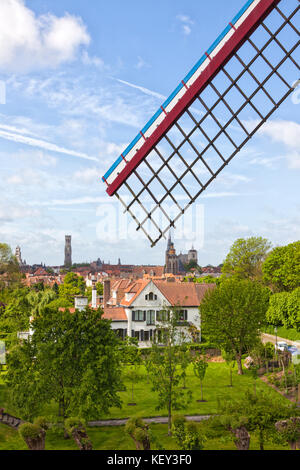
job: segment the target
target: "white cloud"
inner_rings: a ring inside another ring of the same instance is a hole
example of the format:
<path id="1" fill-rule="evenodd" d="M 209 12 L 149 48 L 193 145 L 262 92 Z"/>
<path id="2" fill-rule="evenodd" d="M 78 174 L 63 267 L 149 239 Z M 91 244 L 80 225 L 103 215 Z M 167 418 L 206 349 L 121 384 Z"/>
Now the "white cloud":
<path id="1" fill-rule="evenodd" d="M 191 25 L 195 23 L 193 22 L 195 21 L 191 20 L 191 18 L 187 15 L 178 14 L 176 18 L 182 22 L 187 24 L 191 24 Z"/>
<path id="2" fill-rule="evenodd" d="M 187 25 L 183 25 L 183 31 L 185 35 L 190 35 L 191 33 L 191 27 Z"/>
<path id="3" fill-rule="evenodd" d="M 23 0 L 1 0 L 0 5 L 0 69 L 6 72 L 17 71 L 28 71 L 34 69 L 56 67 L 65 62 L 71 61 L 75 59 L 79 46 L 90 44 L 90 37 L 81 19 L 67 13 L 62 17 L 59 18 L 49 13 L 37 17 L 33 11 L 28 8 Z"/>
<path id="4" fill-rule="evenodd" d="M 249 163 L 251 165 L 258 165 L 262 166 L 266 168 L 272 169 L 276 168 L 276 163 L 281 160 L 285 158 L 286 157 L 281 156 L 271 157 L 259 157 L 259 156 L 250 160 Z"/>
<path id="5" fill-rule="evenodd" d="M 300 169 L 300 152 L 295 151 L 286 155 L 287 161 L 288 159 L 288 164 L 289 168 L 294 169 Z"/>
<path id="6" fill-rule="evenodd" d="M 300 124 L 293 121 L 277 120 L 266 122 L 259 132 L 262 134 L 268 136 L 275 142 L 280 143 L 286 146 L 288 150 L 285 156 L 287 160 L 288 167 L 292 169 L 300 169 L 300 154 L 299 150 L 300 146 Z"/>
<path id="7" fill-rule="evenodd" d="M 33 218 L 38 217 L 40 216 L 40 212 L 38 209 L 34 209 L 23 206 L 16 204 L 11 204 L 3 203 L 3 205 L 0 205 L 0 220 L 2 223 L 7 222 L 13 222 L 13 221 L 22 219 L 27 218 Z M 1 234 L 2 232 L 2 226 L 1 228 Z"/>
<path id="8" fill-rule="evenodd" d="M 104 67 L 104 61 L 100 58 L 95 56 L 91 57 L 85 49 L 82 54 L 82 61 L 84 65 L 90 66 L 94 66 L 98 68 L 100 68 Z"/>
<path id="9" fill-rule="evenodd" d="M 135 64 L 135 68 L 139 70 L 139 69 L 146 68 L 150 68 L 150 66 L 142 57 L 138 56 L 138 61 L 136 65 Z"/>
<path id="10" fill-rule="evenodd" d="M 259 132 L 261 134 L 269 136 L 275 142 L 282 143 L 288 147 L 295 149 L 299 149 L 300 145 L 300 124 L 292 121 L 276 120 L 271 121 L 267 121 L 262 127 Z"/>
<path id="11" fill-rule="evenodd" d="M 187 15 L 180 14 L 176 17 L 182 24 L 182 28 L 183 34 L 187 36 L 191 34 L 192 29 L 191 27 L 194 23 L 194 21 Z"/>
<path id="12" fill-rule="evenodd" d="M 73 177 L 71 178 L 81 185 L 89 185 L 96 182 L 99 182 L 100 176 L 101 174 L 98 168 L 89 168 L 85 169 L 82 169 L 74 173 Z"/>

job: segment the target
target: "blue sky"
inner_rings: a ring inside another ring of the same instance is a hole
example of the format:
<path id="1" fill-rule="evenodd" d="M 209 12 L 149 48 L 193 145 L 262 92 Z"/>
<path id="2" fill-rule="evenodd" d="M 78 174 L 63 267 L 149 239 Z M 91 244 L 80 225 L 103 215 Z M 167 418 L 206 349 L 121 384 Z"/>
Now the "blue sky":
<path id="1" fill-rule="evenodd" d="M 166 242 L 160 241 L 153 250 L 143 235 L 135 235 L 131 221 L 122 214 L 118 202 L 107 196 L 100 178 L 172 91 L 243 5 L 245 0 L 178 1 L 174 0 L 129 1 L 75 0 L 2 0 L 0 7 L 0 78 L 6 85 L 6 104 L 0 104 L 0 148 L 1 170 L 0 241 L 9 243 L 13 249 L 20 243 L 23 257 L 30 263 L 63 264 L 64 234 L 72 234 L 74 262 L 95 260 L 99 257 L 114 264 L 120 256 L 122 263 L 162 264 Z M 200 265 L 222 263 L 234 239 L 261 234 L 275 245 L 285 244 L 299 239 L 300 229 L 299 175 L 300 171 L 300 95 L 295 95 L 286 101 L 262 130 L 228 166 L 199 200 L 201 207 L 198 232 L 189 238 L 181 238 L 174 232 L 176 251 L 185 251 L 193 244 L 198 251 Z M 117 213 L 119 226 L 114 232 L 114 221 Z"/>

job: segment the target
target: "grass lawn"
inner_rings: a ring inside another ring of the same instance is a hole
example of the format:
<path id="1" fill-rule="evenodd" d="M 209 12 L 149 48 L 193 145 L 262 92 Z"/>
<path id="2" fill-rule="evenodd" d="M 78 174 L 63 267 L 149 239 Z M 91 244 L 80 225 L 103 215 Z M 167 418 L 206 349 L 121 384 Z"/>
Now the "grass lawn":
<path id="1" fill-rule="evenodd" d="M 204 399 L 208 401 L 200 403 L 196 401 L 201 398 L 200 381 L 194 375 L 192 365 L 187 370 L 187 379 L 186 377 L 187 390 L 192 391 L 193 396 L 191 402 L 186 409 L 179 411 L 187 415 L 204 415 L 217 413 L 218 409 L 218 400 L 222 401 L 227 398 L 235 399 L 239 398 L 247 389 L 253 387 L 253 379 L 248 371 L 244 369 L 244 375 L 239 376 L 236 368 L 233 373 L 233 387 L 229 387 L 229 369 L 225 363 L 210 362 L 208 366 L 203 384 Z M 141 379 L 134 384 L 134 392 L 132 401 L 131 382 L 125 381 L 128 390 L 119 392 L 122 402 L 122 408 L 113 407 L 108 414 L 93 417 L 94 420 L 101 419 L 139 417 L 167 416 L 167 410 L 163 409 L 157 410 L 158 401 L 157 394 L 151 390 L 151 384 L 148 380 L 144 366 L 140 366 L 140 371 Z M 6 411 L 14 415 L 22 418 L 12 407 L 8 405 L 7 396 L 7 391 L 4 385 L 0 383 L 0 407 L 4 407 Z M 267 390 L 269 394 L 275 396 L 280 400 L 287 400 L 260 380 L 257 380 L 257 390 Z M 57 414 L 57 405 L 49 403 L 45 408 L 44 415 L 53 415 Z M 133 402 L 136 403 L 135 407 L 127 404 Z"/>
<path id="2" fill-rule="evenodd" d="M 218 400 L 222 401 L 226 398 L 236 399 L 241 397 L 247 389 L 253 387 L 253 379 L 246 369 L 244 375 L 238 376 L 236 368 L 233 374 L 233 387 L 229 387 L 229 370 L 225 363 L 210 362 L 203 384 L 204 397 L 207 401 L 200 404 L 196 401 L 201 396 L 199 379 L 194 376 L 192 366 L 188 367 L 186 383 L 188 388 L 193 394 L 192 401 L 186 409 L 179 412 L 188 415 L 204 415 L 218 413 Z M 142 417 L 167 416 L 167 410 L 157 410 L 157 395 L 151 389 L 151 385 L 147 378 L 145 367 L 140 367 L 141 380 L 137 381 L 134 386 L 134 401 L 137 406 L 128 406 L 132 402 L 131 389 L 131 383 L 126 382 L 127 390 L 119 392 L 123 403 L 121 410 L 113 407 L 108 415 L 96 416 L 92 419 L 125 418 L 137 416 Z M 124 426 L 112 427 L 88 428 L 88 433 L 95 449 L 120 450 L 129 450 L 134 449 L 134 443 L 124 432 Z M 26 449 L 26 446 L 16 430 L 10 428 L 6 425 L 0 423 L 0 449 Z M 50 450 L 57 449 L 78 449 L 72 440 L 64 440 L 61 430 L 50 429 L 47 433 L 46 448 Z M 209 450 L 228 449 L 235 449 L 232 436 L 227 433 L 214 432 L 205 443 L 205 449 Z M 176 449 L 176 444 L 174 440 L 167 436 L 167 424 L 153 424 L 151 427 L 165 449 Z M 20 415 L 8 406 L 6 389 L 0 377 L 0 407 L 4 407 L 6 411 L 16 416 Z M 257 390 L 265 390 L 282 402 L 287 400 L 259 379 L 257 379 Z M 57 408 L 55 404 L 50 404 L 45 407 L 45 415 L 52 415 L 57 413 Z M 266 444 L 266 449 L 284 449 L 289 447 L 278 446 L 270 442 Z M 251 438 L 251 449 L 258 449 L 258 441 L 255 435 Z M 206 424 L 199 423 L 200 428 Z"/>
<path id="3" fill-rule="evenodd" d="M 229 371 L 226 363 L 216 363 L 210 362 L 205 377 L 203 384 L 204 398 L 207 402 L 198 403 L 197 400 L 201 398 L 200 381 L 194 375 L 192 365 L 187 370 L 187 380 L 186 378 L 187 389 L 192 391 L 193 395 L 192 401 L 189 405 L 183 412 L 187 415 L 204 415 L 217 413 L 218 405 L 218 400 L 222 401 L 227 398 L 235 399 L 240 397 L 249 387 L 253 387 L 253 379 L 246 369 L 244 375 L 239 376 L 236 369 L 233 374 L 233 387 L 229 387 Z M 138 381 L 134 386 L 134 401 L 137 406 L 130 406 L 127 404 L 132 402 L 131 391 L 131 384 L 127 382 L 127 390 L 120 393 L 123 403 L 122 409 L 114 408 L 111 409 L 109 415 L 104 415 L 100 418 L 124 418 L 136 416 L 146 417 L 159 416 L 167 416 L 167 409 L 157 410 L 158 401 L 156 393 L 151 390 L 151 383 L 147 381 L 145 369 L 141 365 L 141 372 L 142 380 Z M 266 390 L 271 394 L 278 397 L 278 400 L 286 400 L 282 396 L 262 382 L 261 380 L 257 380 L 257 390 Z"/>

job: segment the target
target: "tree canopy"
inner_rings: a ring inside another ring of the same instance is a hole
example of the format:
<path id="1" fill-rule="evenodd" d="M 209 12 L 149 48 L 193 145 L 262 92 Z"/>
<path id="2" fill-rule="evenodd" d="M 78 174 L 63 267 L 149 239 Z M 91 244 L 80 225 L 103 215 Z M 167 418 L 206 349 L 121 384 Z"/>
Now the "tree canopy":
<path id="1" fill-rule="evenodd" d="M 266 314 L 267 321 L 274 326 L 278 326 L 282 325 L 286 328 L 294 328 L 300 331 L 300 287 L 290 292 L 282 292 L 273 294 L 270 298 L 269 307 Z"/>
<path id="2" fill-rule="evenodd" d="M 270 284 L 276 292 L 287 291 L 291 291 L 300 286 L 300 241 L 298 241 L 287 245 L 274 248 L 268 255 L 262 266 L 263 277 L 266 282 Z"/>
<path id="3" fill-rule="evenodd" d="M 120 387 L 120 360 L 118 346 L 119 340 L 110 327 L 110 321 L 103 319 L 101 310 L 88 309 L 72 314 L 67 310 L 63 311 L 51 309 L 47 306 L 41 314 L 36 317 L 32 324 L 33 334 L 30 341 L 25 341 L 11 349 L 7 355 L 8 370 L 6 378 L 10 396 L 14 407 L 27 419 L 37 415 L 44 405 L 52 401 L 56 402 L 60 408 L 61 416 L 66 417 L 74 415 L 88 419 L 103 412 L 107 412 L 111 406 L 120 406 L 120 399 L 117 393 Z"/>
<path id="4" fill-rule="evenodd" d="M 247 349 L 251 348 L 258 340 L 261 326 L 265 323 L 265 317 L 268 306 L 269 294 L 269 289 L 262 287 L 259 283 L 247 280 L 239 280 L 231 278 L 222 282 L 218 288 L 209 290 L 205 295 L 200 307 L 201 322 L 203 334 L 216 344 L 223 350 L 234 353 L 238 367 L 238 373 L 242 374 L 242 367 L 241 358 L 243 353 Z"/>
<path id="5" fill-rule="evenodd" d="M 74 305 L 74 300 L 75 296 L 84 295 L 85 291 L 85 283 L 83 277 L 76 274 L 77 273 L 70 272 L 65 276 L 63 284 L 59 285 L 59 294 L 60 300 L 66 304 L 67 302 L 70 307 Z"/>
<path id="6" fill-rule="evenodd" d="M 271 247 L 271 243 L 267 239 L 260 237 L 251 237 L 246 239 L 240 238 L 235 241 L 231 247 L 222 267 L 222 273 L 233 275 L 238 278 L 245 279 L 259 279 L 261 276 L 261 267 L 262 263 L 266 257 L 267 253 Z"/>

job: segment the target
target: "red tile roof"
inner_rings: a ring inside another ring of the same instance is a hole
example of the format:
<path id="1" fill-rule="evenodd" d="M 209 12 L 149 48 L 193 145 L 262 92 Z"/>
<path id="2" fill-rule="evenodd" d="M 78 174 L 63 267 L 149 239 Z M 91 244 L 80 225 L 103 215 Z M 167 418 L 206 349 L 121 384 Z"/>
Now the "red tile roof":
<path id="1" fill-rule="evenodd" d="M 189 306 L 199 306 L 204 296 L 207 291 L 216 287 L 216 284 L 183 283 L 176 282 L 170 282 L 153 280 L 153 282 L 160 291 L 172 305 Z"/>
<path id="2" fill-rule="evenodd" d="M 125 311 L 126 310 L 122 307 L 106 307 L 103 309 L 104 311 L 103 319 L 108 319 L 114 321 L 127 321 L 127 317 Z"/>

